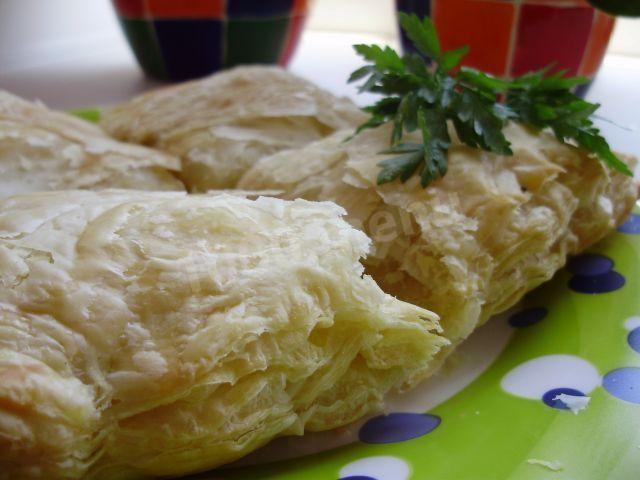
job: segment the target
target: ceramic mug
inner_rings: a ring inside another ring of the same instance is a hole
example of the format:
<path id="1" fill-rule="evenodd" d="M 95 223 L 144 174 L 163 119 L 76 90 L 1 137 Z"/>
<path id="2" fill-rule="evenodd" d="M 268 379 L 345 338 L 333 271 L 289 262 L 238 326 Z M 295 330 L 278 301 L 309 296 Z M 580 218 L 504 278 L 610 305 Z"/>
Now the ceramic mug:
<path id="1" fill-rule="evenodd" d="M 566 69 L 570 75 L 580 75 L 590 78 L 594 77 L 603 59 L 615 22 L 614 18 L 590 6 L 586 0 L 396 0 L 397 10 L 432 18 L 438 31 L 443 49 L 453 49 L 467 44 L 472 48 L 463 61 L 463 65 L 480 69 L 502 77 L 510 78 L 552 65 L 554 70 Z M 414 51 L 404 33 L 402 40 L 404 51 Z"/>
<path id="2" fill-rule="evenodd" d="M 191 0 L 187 1 L 167 0 L 112 0 L 122 28 L 138 62 L 147 75 L 157 79 L 177 81 L 201 77 L 232 65 L 257 63 L 286 65 L 298 44 L 308 9 L 308 0 Z"/>

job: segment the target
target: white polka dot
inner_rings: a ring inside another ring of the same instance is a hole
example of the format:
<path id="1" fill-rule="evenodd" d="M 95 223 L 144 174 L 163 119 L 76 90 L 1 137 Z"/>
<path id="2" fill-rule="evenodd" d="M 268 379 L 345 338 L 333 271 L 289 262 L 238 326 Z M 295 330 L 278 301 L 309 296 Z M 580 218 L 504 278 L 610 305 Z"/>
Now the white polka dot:
<path id="1" fill-rule="evenodd" d="M 373 456 L 361 459 L 348 464 L 341 469 L 339 473 L 340 478 L 352 476 L 368 476 L 380 480 L 408 480 L 411 470 L 407 462 L 399 458 L 391 456 Z"/>
<path id="2" fill-rule="evenodd" d="M 629 330 L 630 331 L 635 329 L 636 328 L 640 327 L 640 316 L 632 316 L 625 321 L 624 324 L 625 329 Z"/>
<path id="3" fill-rule="evenodd" d="M 599 385 L 601 381 L 598 371 L 591 363 L 579 357 L 571 355 L 558 354 L 540 357 L 526 362 L 513 369 L 502 378 L 501 385 L 502 389 L 511 394 L 530 399 L 541 399 L 545 392 L 555 388 L 572 388 L 587 394 Z"/>

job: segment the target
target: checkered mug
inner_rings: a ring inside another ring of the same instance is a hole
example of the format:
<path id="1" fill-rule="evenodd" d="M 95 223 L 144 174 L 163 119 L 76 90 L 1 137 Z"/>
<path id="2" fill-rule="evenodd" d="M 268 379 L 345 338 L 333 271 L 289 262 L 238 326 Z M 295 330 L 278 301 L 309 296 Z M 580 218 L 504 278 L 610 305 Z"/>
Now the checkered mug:
<path id="1" fill-rule="evenodd" d="M 163 80 L 178 81 L 201 77 L 232 65 L 261 63 L 286 65 L 293 54 L 300 37 L 310 0 L 112 0 L 123 31 L 141 68 L 151 77 Z"/>
<path id="2" fill-rule="evenodd" d="M 502 77 L 510 78 L 549 66 L 556 70 L 566 69 L 570 75 L 580 75 L 590 78 L 595 76 L 603 59 L 615 22 L 614 18 L 593 8 L 586 0 L 396 0 L 397 10 L 432 18 L 438 31 L 443 49 L 450 49 L 468 45 L 472 48 L 461 64 L 483 70 Z M 410 41 L 403 35 L 402 42 L 406 52 L 414 51 Z"/>

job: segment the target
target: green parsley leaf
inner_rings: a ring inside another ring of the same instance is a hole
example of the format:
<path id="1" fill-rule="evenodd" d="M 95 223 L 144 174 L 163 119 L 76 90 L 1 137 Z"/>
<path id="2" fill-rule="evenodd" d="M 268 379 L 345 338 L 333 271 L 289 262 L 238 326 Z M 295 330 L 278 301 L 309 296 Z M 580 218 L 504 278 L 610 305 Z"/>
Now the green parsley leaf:
<path id="1" fill-rule="evenodd" d="M 469 142 L 475 146 L 479 146 L 485 150 L 505 155 L 513 155 L 509 143 L 501 131 L 504 125 L 503 120 L 492 110 L 493 103 L 489 104 L 488 100 L 472 90 L 464 89 L 458 97 L 457 112 L 456 112 L 459 123 L 465 125 L 463 135 L 469 137 Z"/>
<path id="2" fill-rule="evenodd" d="M 462 67 L 457 76 L 458 80 L 467 85 L 488 91 L 496 94 L 509 88 L 509 82 L 503 80 L 495 77 L 483 72 L 467 67 Z"/>
<path id="3" fill-rule="evenodd" d="M 348 83 L 352 83 L 361 79 L 365 77 L 370 74 L 375 72 L 375 67 L 373 66 L 368 65 L 360 68 L 353 72 L 350 76 L 348 80 Z"/>
<path id="4" fill-rule="evenodd" d="M 579 146 L 596 154 L 600 160 L 601 160 L 610 167 L 628 176 L 633 176 L 633 173 L 630 169 L 627 164 L 620 160 L 611 150 L 607 142 L 599 133 L 598 129 L 592 128 L 580 128 L 576 134 L 575 139 Z"/>
<path id="5" fill-rule="evenodd" d="M 355 133 L 357 134 L 361 132 L 366 129 L 375 128 L 385 123 L 387 123 L 388 119 L 384 117 L 373 115 L 369 120 L 358 127 Z"/>
<path id="6" fill-rule="evenodd" d="M 403 97 L 398 108 L 398 112 L 403 118 L 405 131 L 409 133 L 416 130 L 418 123 L 418 102 L 415 93 L 411 92 Z"/>
<path id="7" fill-rule="evenodd" d="M 416 14 L 407 14 L 403 12 L 399 12 L 398 14 L 401 27 L 420 52 L 434 60 L 439 59 L 441 52 L 439 39 L 435 27 L 429 18 L 425 17 L 422 22 Z"/>
<path id="8" fill-rule="evenodd" d="M 401 57 L 389 47 L 382 48 L 374 45 L 354 45 L 355 51 L 369 63 L 350 74 L 349 83 L 364 80 L 358 91 L 383 95 L 380 100 L 363 110 L 372 116 L 357 129 L 357 133 L 392 121 L 393 125 L 390 141 L 391 148 L 381 153 L 397 155 L 380 162 L 379 185 L 399 179 L 403 183 L 417 173 L 423 187 L 446 175 L 448 167 L 447 151 L 450 147 L 449 124 L 453 126 L 461 142 L 469 146 L 504 155 L 513 155 L 510 145 L 502 131 L 507 121 L 516 121 L 538 129 L 550 129 L 559 140 L 585 149 L 611 168 L 626 175 L 631 175 L 628 166 L 616 156 L 591 120 L 599 105 L 590 103 L 572 94 L 572 89 L 588 81 L 583 77 L 566 77 L 566 70 L 550 74 L 550 67 L 523 75 L 510 81 L 501 79 L 472 68 L 463 67 L 453 73 L 469 50 L 467 46 L 443 52 L 434 25 L 428 17 L 421 21 L 416 15 L 399 13 L 400 24 L 419 52 L 432 60 L 431 64 L 420 54 L 411 54 Z M 419 130 L 422 137 L 422 144 L 401 142 L 405 133 L 409 133 Z"/>
<path id="9" fill-rule="evenodd" d="M 399 156 L 379 162 L 378 166 L 382 167 L 377 178 L 377 184 L 382 184 L 391 182 L 400 177 L 403 183 L 414 174 L 423 160 L 423 146 L 418 144 L 411 144 L 416 146 L 413 148 L 406 144 L 400 144 L 401 150 L 395 151 L 388 151 L 388 153 L 395 153 L 404 152 Z"/>
<path id="10" fill-rule="evenodd" d="M 463 47 L 453 50 L 448 51 L 443 53 L 440 62 L 440 67 L 447 72 L 457 67 L 463 58 L 463 57 L 467 55 L 470 50 L 468 46 L 463 46 Z"/>
<path id="11" fill-rule="evenodd" d="M 566 71 L 561 71 L 549 76 L 544 77 L 536 88 L 540 91 L 559 91 L 568 90 L 580 85 L 583 85 L 589 82 L 588 78 L 578 76 L 572 77 L 563 77 L 568 72 Z"/>
<path id="12" fill-rule="evenodd" d="M 387 46 L 383 49 L 376 45 L 368 45 L 360 44 L 354 46 L 355 51 L 369 61 L 374 63 L 376 68 L 380 71 L 394 71 L 400 73 L 404 72 L 404 65 L 402 60 L 394 50 Z"/>
<path id="13" fill-rule="evenodd" d="M 443 177 L 446 173 L 448 168 L 447 153 L 451 143 L 448 131 L 447 120 L 443 112 L 435 109 L 421 109 L 419 113 L 419 122 L 425 147 L 424 156 L 424 166 L 421 177 L 421 186 L 425 187 L 434 180 L 439 177 Z"/>
<path id="14" fill-rule="evenodd" d="M 393 118 L 403 98 L 394 96 L 392 97 L 386 97 L 381 99 L 373 105 L 362 109 L 366 112 L 376 115 L 385 116 L 389 116 L 389 118 Z"/>

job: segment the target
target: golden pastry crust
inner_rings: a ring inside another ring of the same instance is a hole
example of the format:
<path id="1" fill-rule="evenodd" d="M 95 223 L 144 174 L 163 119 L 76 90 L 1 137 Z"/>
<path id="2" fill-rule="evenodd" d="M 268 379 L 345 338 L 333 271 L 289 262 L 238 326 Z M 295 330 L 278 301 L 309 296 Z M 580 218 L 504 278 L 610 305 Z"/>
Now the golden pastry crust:
<path id="1" fill-rule="evenodd" d="M 567 256 L 581 251 L 602 238 L 629 215 L 636 198 L 636 188 L 632 179 L 610 171 L 580 149 L 559 143 L 549 132 L 538 133 L 511 122 L 504 131 L 514 150 L 514 156 L 501 156 L 470 148 L 460 143 L 452 132 L 453 144 L 449 153 L 449 170 L 446 177 L 422 189 L 416 179 L 377 186 L 378 163 L 386 157 L 376 154 L 389 146 L 390 126 L 367 131 L 344 143 L 350 132 L 343 132 L 299 150 L 285 152 L 263 159 L 239 181 L 239 188 L 283 190 L 283 198 L 300 198 L 335 201 L 348 211 L 348 221 L 372 237 L 375 247 L 365 263 L 367 270 L 386 292 L 434 311 L 440 315 L 446 336 L 455 343 L 464 338 L 489 317 L 510 307 L 526 293 L 551 277 L 565 262 Z M 410 137 L 406 141 L 421 141 Z"/>
<path id="2" fill-rule="evenodd" d="M 261 198 L 255 201 L 235 196 L 108 190 L 54 192 L 14 196 L 0 203 L 0 478 L 131 478 L 180 475 L 208 469 L 236 459 L 277 436 L 339 427 L 377 408 L 388 389 L 410 387 L 429 373 L 430 360 L 447 341 L 438 334 L 437 315 L 386 295 L 364 271 L 359 259 L 368 251 L 369 239 L 340 218 L 343 209 L 333 204 Z"/>
<path id="3" fill-rule="evenodd" d="M 342 129 L 354 128 L 367 117 L 348 99 L 339 98 L 278 67 L 264 66 L 234 68 L 203 79 L 147 93 L 106 113 L 102 122 L 103 127 L 116 138 L 155 147 L 179 156 L 182 160 L 182 179 L 191 192 L 202 192 L 214 189 L 234 188 L 240 176 L 260 158 L 288 148 L 297 148 Z"/>
<path id="4" fill-rule="evenodd" d="M 64 113 L 50 110 L 40 104 L 29 102 L 0 90 L 0 168 L 2 172 L 0 179 L 0 198 L 14 194 L 48 190 L 124 188 L 147 190 L 184 190 L 184 185 L 170 172 L 179 170 L 179 161 L 170 155 L 135 145 L 130 145 L 115 141 L 105 134 L 99 127 Z"/>

